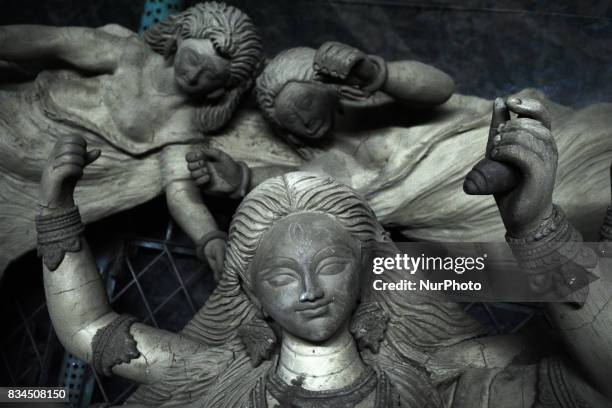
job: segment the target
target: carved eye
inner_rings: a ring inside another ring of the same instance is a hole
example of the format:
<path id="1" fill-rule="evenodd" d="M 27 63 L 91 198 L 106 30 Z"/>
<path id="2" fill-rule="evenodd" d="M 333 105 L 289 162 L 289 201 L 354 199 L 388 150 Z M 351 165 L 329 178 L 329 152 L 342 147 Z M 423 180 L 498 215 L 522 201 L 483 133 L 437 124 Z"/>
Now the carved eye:
<path id="1" fill-rule="evenodd" d="M 221 80 L 223 77 L 225 73 L 223 70 L 217 67 L 213 66 L 214 67 L 208 67 L 205 71 L 205 73 L 206 77 L 212 80 Z"/>
<path id="2" fill-rule="evenodd" d="M 290 123 L 297 123 L 298 121 L 298 117 L 296 113 L 292 111 L 287 115 L 287 121 Z"/>
<path id="3" fill-rule="evenodd" d="M 284 286 L 294 282 L 298 280 L 298 279 L 294 272 L 289 269 L 285 268 L 280 268 L 282 269 L 277 269 L 264 280 L 271 286 L 276 287 Z"/>
<path id="4" fill-rule="evenodd" d="M 347 267 L 351 262 L 346 259 L 334 258 L 331 259 L 327 259 L 320 262 L 317 268 L 317 274 L 330 276 L 339 274 L 345 271 Z"/>
<path id="5" fill-rule="evenodd" d="M 187 50 L 185 54 L 185 62 L 189 65 L 194 66 L 198 64 L 199 63 L 199 59 L 197 54 L 190 50 Z"/>
<path id="6" fill-rule="evenodd" d="M 312 95 L 306 95 L 300 102 L 300 107 L 305 110 L 307 110 L 311 108 L 313 103 L 313 100 Z"/>

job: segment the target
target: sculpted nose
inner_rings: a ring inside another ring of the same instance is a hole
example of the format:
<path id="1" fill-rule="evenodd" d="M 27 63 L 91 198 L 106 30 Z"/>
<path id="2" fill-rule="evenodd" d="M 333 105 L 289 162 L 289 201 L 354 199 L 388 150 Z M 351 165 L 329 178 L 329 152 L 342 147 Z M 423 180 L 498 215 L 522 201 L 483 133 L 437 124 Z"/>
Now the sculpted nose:
<path id="1" fill-rule="evenodd" d="M 185 74 L 187 82 L 191 85 L 193 85 L 197 84 L 199 77 L 200 70 L 193 69 L 189 71 Z"/>
<path id="2" fill-rule="evenodd" d="M 300 121 L 304 127 L 310 130 L 312 123 L 315 119 L 307 112 L 304 112 L 300 110 L 299 109 L 296 113 Z"/>
<path id="3" fill-rule="evenodd" d="M 299 301 L 303 303 L 306 302 L 313 302 L 323 297 L 324 294 L 323 291 L 317 283 L 308 273 L 304 280 L 303 291 L 299 297 Z"/>

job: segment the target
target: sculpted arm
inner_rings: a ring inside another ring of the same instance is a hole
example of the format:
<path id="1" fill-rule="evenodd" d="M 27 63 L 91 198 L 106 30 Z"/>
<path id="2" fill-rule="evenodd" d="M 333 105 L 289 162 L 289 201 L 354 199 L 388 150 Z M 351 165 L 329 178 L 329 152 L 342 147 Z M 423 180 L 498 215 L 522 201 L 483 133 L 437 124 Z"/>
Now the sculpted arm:
<path id="1" fill-rule="evenodd" d="M 412 107 L 431 107 L 444 103 L 450 98 L 454 91 L 454 82 L 450 76 L 435 67 L 415 61 L 393 61 L 387 63 L 387 76 L 386 80 L 381 88 L 381 90 L 400 102 Z"/>
<path id="2" fill-rule="evenodd" d="M 612 280 L 610 262 L 585 245 L 580 234 L 568 221 L 561 208 L 553 204 L 552 197 L 557 167 L 557 148 L 550 129 L 550 116 L 538 101 L 512 98 L 505 102 L 499 98 L 495 103 L 486 157 L 491 161 L 510 166 L 522 176 L 511 183 L 493 183 L 493 194 L 507 231 L 506 239 L 520 266 L 525 271 L 531 291 L 544 295 L 553 293 L 569 301 L 562 303 L 546 303 L 547 312 L 556 326 L 557 334 L 564 342 L 574 362 L 568 366 L 553 364 L 541 369 L 559 371 L 549 378 L 566 376 L 569 386 L 582 396 L 598 394 L 593 390 L 588 391 L 586 383 L 611 399 L 612 393 L 608 385 L 612 372 Z M 511 173 L 492 172 L 484 175 L 489 167 L 480 169 L 483 178 L 472 172 L 467 179 L 473 187 L 466 190 L 478 191 L 487 178 L 496 179 L 501 173 L 511 178 Z M 519 118 L 510 119 L 510 111 L 517 113 Z M 584 378 L 575 373 L 586 372 Z M 547 374 L 540 373 L 539 378 L 546 378 Z M 599 278 L 589 284 L 592 277 Z M 485 187 L 480 190 L 490 193 Z"/>
<path id="3" fill-rule="evenodd" d="M 17 61 L 26 61 L 44 59 L 55 59 L 67 62 L 79 68 L 90 71 L 111 73 L 116 69 L 121 53 L 121 49 L 125 40 L 102 30 L 82 27 L 57 27 L 38 25 L 9 25 L 0 27 L 0 60 Z"/>
<path id="4" fill-rule="evenodd" d="M 86 153 L 86 141 L 78 136 L 62 138 L 54 148 L 42 176 L 40 196 L 41 212 L 37 220 L 39 252 L 43 257 L 44 284 L 49 313 L 58 337 L 67 350 L 91 364 L 99 371 L 107 375 L 114 373 L 142 383 L 150 383 L 160 380 L 172 365 L 177 354 L 200 352 L 202 347 L 176 334 L 135 322 L 128 316 L 119 315 L 110 308 L 104 285 L 90 250 L 82 234 L 83 227 L 73 200 L 73 192 L 77 181 L 82 175 L 83 167 L 99 156 L 99 151 Z"/>
<path id="5" fill-rule="evenodd" d="M 454 81 L 448 75 L 434 67 L 415 61 L 398 61 L 388 62 L 379 56 L 367 55 L 358 49 L 336 42 L 326 42 L 316 52 L 313 67 L 321 81 L 341 84 L 338 89 L 345 101 L 360 100 L 359 91 L 355 91 L 355 87 L 367 95 L 373 95 L 366 100 L 374 104 L 382 102 L 375 92 L 379 91 L 384 93 L 399 102 L 412 107 L 432 107 L 443 103 L 450 98 L 454 90 Z"/>
<path id="6" fill-rule="evenodd" d="M 185 161 L 185 155 L 189 148 L 187 145 L 171 145 L 164 148 L 160 157 L 160 167 L 168 209 L 172 217 L 195 243 L 197 254 L 200 259 L 208 261 L 209 265 L 219 278 L 222 270 L 225 251 L 225 234 L 218 230 L 217 224 L 204 203 L 198 187 L 191 179 Z"/>

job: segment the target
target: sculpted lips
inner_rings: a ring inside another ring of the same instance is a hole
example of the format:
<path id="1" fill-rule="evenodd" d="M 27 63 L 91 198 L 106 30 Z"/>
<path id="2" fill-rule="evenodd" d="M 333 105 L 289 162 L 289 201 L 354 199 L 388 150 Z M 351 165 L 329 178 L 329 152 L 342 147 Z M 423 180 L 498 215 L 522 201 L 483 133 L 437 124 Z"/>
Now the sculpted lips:
<path id="1" fill-rule="evenodd" d="M 331 303 L 331 299 L 327 300 L 323 300 L 315 302 L 310 303 L 304 303 L 298 304 L 295 308 L 296 312 L 298 312 L 308 317 L 317 317 L 323 315 L 327 313 L 329 309 L 329 304 Z"/>

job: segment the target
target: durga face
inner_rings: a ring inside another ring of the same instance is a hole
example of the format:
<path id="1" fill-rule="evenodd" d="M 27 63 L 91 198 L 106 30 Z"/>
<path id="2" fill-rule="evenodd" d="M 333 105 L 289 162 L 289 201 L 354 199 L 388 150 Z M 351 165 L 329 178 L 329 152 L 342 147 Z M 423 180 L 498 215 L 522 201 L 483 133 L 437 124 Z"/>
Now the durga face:
<path id="1" fill-rule="evenodd" d="M 328 215 L 312 213 L 303 213 L 284 218 L 276 223 L 265 235 L 252 265 L 252 277 L 254 284 L 254 293 L 262 306 L 264 313 L 281 325 L 283 329 L 296 336 L 309 341 L 318 343 L 327 340 L 344 327 L 356 305 L 359 294 L 360 244 L 338 222 Z"/>

